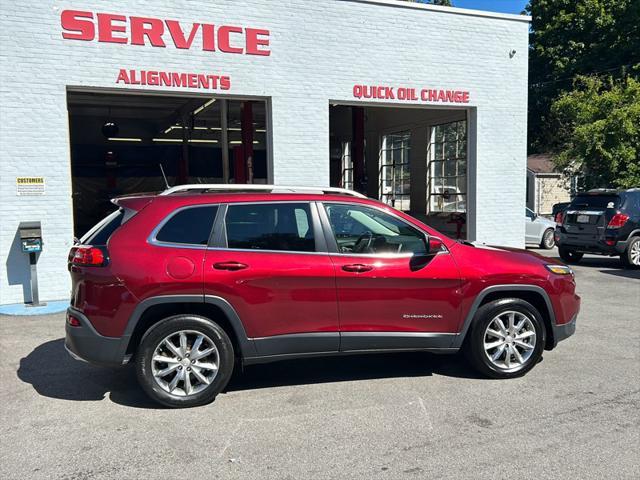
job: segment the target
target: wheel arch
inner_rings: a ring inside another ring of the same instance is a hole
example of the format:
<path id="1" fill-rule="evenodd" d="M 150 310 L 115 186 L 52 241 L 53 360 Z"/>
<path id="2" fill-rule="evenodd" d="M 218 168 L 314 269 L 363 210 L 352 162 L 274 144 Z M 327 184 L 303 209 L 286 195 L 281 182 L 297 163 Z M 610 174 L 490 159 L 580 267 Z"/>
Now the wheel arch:
<path id="1" fill-rule="evenodd" d="M 255 347 L 253 341 L 247 337 L 244 327 L 236 311 L 226 300 L 221 297 L 206 295 L 171 295 L 152 297 L 144 300 L 136 308 L 131 316 L 123 336 L 129 339 L 124 346 L 123 357 L 133 355 L 145 334 L 155 324 L 161 320 L 170 316 L 180 314 L 192 314 L 204 316 L 219 324 L 225 331 L 231 340 L 237 355 L 241 358 L 255 356 Z"/>
<path id="2" fill-rule="evenodd" d="M 556 343 L 554 336 L 555 315 L 551 301 L 546 291 L 541 287 L 534 285 L 526 285 L 514 284 L 512 285 L 496 285 L 485 288 L 478 294 L 464 320 L 464 322 L 455 346 L 461 347 L 474 320 L 477 311 L 484 305 L 490 302 L 504 298 L 517 298 L 526 301 L 536 308 L 542 317 L 546 332 L 545 350 L 553 349 Z"/>

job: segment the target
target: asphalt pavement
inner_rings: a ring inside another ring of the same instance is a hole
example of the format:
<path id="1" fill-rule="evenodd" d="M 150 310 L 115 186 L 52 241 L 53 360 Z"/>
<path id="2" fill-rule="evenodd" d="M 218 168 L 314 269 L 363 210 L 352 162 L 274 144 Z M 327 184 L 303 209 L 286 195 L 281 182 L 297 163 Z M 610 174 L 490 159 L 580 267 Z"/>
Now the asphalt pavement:
<path id="1" fill-rule="evenodd" d="M 0 453 L 0 479 L 183 479 L 405 479 L 476 479 L 639 478 L 640 470 L 640 272 L 620 269 L 618 260 L 588 256 L 575 268 L 582 308 L 575 335 L 544 355 L 543 361 L 524 378 L 506 381 L 484 380 L 467 366 L 463 357 L 412 353 L 301 360 L 249 367 L 235 375 L 227 390 L 209 406 L 185 410 L 157 408 L 138 388 L 131 368 L 116 370 L 96 368 L 70 359 L 63 349 L 64 321 L 62 314 L 37 317 L 0 317 Z"/>

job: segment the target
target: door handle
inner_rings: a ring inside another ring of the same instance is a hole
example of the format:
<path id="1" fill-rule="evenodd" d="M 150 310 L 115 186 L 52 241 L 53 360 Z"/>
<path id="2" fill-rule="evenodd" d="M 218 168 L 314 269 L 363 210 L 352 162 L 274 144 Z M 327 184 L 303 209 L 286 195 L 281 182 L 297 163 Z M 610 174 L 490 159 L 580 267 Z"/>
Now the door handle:
<path id="1" fill-rule="evenodd" d="M 227 262 L 221 262 L 213 264 L 213 268 L 219 270 L 223 270 L 236 271 L 248 268 L 248 265 L 238 262 L 232 261 Z"/>
<path id="2" fill-rule="evenodd" d="M 361 273 L 369 271 L 373 269 L 373 266 L 369 265 L 361 264 L 349 264 L 347 265 L 343 265 L 341 269 L 347 272 L 360 273 Z"/>

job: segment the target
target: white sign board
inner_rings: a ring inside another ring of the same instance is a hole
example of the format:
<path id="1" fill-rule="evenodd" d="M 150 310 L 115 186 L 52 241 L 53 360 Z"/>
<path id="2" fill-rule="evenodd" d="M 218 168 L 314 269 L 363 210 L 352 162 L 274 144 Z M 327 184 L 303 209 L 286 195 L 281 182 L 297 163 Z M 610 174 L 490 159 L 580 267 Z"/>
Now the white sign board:
<path id="1" fill-rule="evenodd" d="M 44 177 L 16 177 L 16 191 L 18 196 L 37 196 L 45 194 L 45 181 Z"/>

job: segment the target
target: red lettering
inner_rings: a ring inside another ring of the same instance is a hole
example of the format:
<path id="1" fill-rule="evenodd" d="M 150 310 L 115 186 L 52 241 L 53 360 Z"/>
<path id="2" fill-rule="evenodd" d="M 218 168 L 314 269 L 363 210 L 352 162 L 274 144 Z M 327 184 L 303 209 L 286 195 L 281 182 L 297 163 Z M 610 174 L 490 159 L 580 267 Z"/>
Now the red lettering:
<path id="1" fill-rule="evenodd" d="M 131 31 L 131 45 L 145 45 L 144 37 L 146 36 L 149 40 L 151 45 L 157 47 L 167 47 L 162 37 L 164 30 L 164 23 L 159 19 L 140 17 L 130 17 Z"/>
<path id="2" fill-rule="evenodd" d="M 126 33 L 126 25 L 114 25 L 113 22 L 126 22 L 126 16 L 107 14 L 99 13 L 97 14 L 98 30 L 98 42 L 115 43 L 127 43 L 127 38 L 119 37 L 114 37 L 112 33 Z"/>
<path id="3" fill-rule="evenodd" d="M 433 102 L 437 101 L 437 91 L 435 90 L 429 90 L 429 101 L 433 101 Z"/>
<path id="4" fill-rule="evenodd" d="M 452 91 L 446 91 L 446 101 L 449 102 L 453 102 L 454 100 L 454 92 Z"/>
<path id="5" fill-rule="evenodd" d="M 215 44 L 216 44 L 215 39 L 215 29 L 214 25 L 210 24 L 202 24 L 202 43 L 204 51 L 216 51 Z"/>
<path id="6" fill-rule="evenodd" d="M 226 76 L 222 76 L 221 78 L 220 76 L 220 86 L 222 90 L 229 90 L 231 87 L 231 81 L 230 77 Z"/>
<path id="7" fill-rule="evenodd" d="M 185 39 L 185 36 L 179 22 L 174 20 L 166 20 L 165 22 L 167 26 L 173 41 L 174 45 L 179 49 L 190 49 L 200 25 L 199 23 L 193 23 L 188 39 Z"/>
<path id="8" fill-rule="evenodd" d="M 125 69 L 120 69 L 116 82 L 117 83 L 124 82 L 125 84 L 129 84 L 130 82 L 129 78 Z"/>
<path id="9" fill-rule="evenodd" d="M 243 54 L 243 49 L 239 47 L 235 47 L 231 46 L 230 41 L 230 33 L 242 34 L 242 28 L 238 27 L 230 26 L 221 26 L 218 30 L 218 47 L 220 51 L 227 53 Z"/>
<path id="10" fill-rule="evenodd" d="M 249 28 L 245 28 L 246 40 L 246 53 L 250 55 L 256 55 L 269 56 L 271 52 L 268 48 L 262 49 L 259 47 L 269 47 L 269 37 L 270 33 L 269 30 Z"/>
<path id="11" fill-rule="evenodd" d="M 137 80 L 136 77 L 136 70 L 130 70 L 130 83 L 134 85 L 138 85 L 140 84 L 140 80 Z"/>
<path id="12" fill-rule="evenodd" d="M 160 81 L 161 85 L 166 86 L 171 86 L 171 75 L 167 72 L 160 72 Z"/>
<path id="13" fill-rule="evenodd" d="M 198 84 L 198 79 L 196 74 L 190 73 L 187 75 L 188 81 L 188 87 L 191 88 L 196 88 Z"/>
<path id="14" fill-rule="evenodd" d="M 64 39 L 73 39 L 87 41 L 92 41 L 95 37 L 95 27 L 93 21 L 93 14 L 89 12 L 70 10 L 66 10 L 61 13 L 61 26 L 66 32 L 61 33 Z M 92 19 L 90 20 L 81 20 L 83 19 Z M 74 33 L 66 33 L 68 32 L 76 32 Z"/>
<path id="15" fill-rule="evenodd" d="M 155 86 L 159 85 L 159 72 L 155 71 L 151 71 L 147 72 L 147 81 L 148 85 Z"/>
<path id="16" fill-rule="evenodd" d="M 212 76 L 208 75 L 198 74 L 197 76 L 198 84 L 198 88 L 204 88 L 209 89 L 210 87 L 210 80 Z"/>
<path id="17" fill-rule="evenodd" d="M 463 92 L 462 101 L 464 103 L 469 103 L 469 92 L 465 92 L 467 91 Z"/>
<path id="18" fill-rule="evenodd" d="M 440 101 L 446 101 L 446 95 L 444 91 L 442 90 L 438 90 L 438 95 L 437 100 Z"/>
<path id="19" fill-rule="evenodd" d="M 184 73 L 173 73 L 171 74 L 172 80 L 172 85 L 178 87 L 187 87 L 187 75 Z"/>

